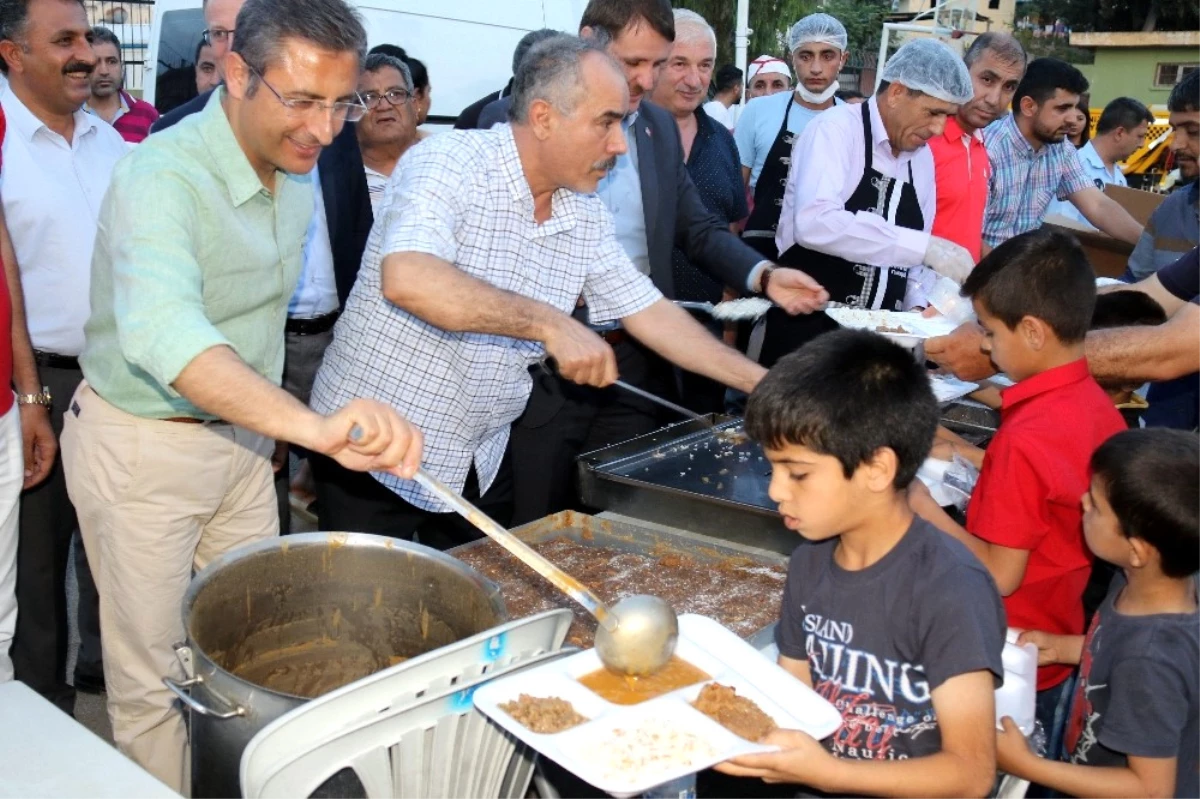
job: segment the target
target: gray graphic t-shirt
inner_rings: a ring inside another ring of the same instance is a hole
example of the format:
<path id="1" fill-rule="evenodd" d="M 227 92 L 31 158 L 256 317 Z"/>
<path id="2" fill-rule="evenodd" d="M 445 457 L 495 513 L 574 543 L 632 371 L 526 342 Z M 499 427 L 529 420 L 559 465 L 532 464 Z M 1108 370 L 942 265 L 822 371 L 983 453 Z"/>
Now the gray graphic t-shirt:
<path id="1" fill-rule="evenodd" d="M 1003 604 L 991 576 L 965 546 L 920 519 L 915 519 L 906 534 L 888 554 L 867 569 L 849 572 L 836 564 L 833 555 L 838 539 L 798 546 L 791 558 L 776 641 L 782 655 L 809 663 L 815 690 L 841 710 L 844 724 L 825 744 L 836 756 L 854 759 L 897 760 L 940 752 L 941 740 L 931 696 L 933 690 L 952 677 L 979 670 L 990 670 L 1000 682 L 1003 678 L 1002 654 L 1006 628 Z"/>

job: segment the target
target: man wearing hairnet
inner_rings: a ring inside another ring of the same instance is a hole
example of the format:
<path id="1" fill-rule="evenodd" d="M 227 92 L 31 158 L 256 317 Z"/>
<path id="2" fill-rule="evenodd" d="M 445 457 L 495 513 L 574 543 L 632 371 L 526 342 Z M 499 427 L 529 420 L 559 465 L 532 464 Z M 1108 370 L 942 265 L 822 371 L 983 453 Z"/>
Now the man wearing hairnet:
<path id="1" fill-rule="evenodd" d="M 735 130 L 735 137 L 741 161 L 743 178 L 753 195 L 754 203 L 743 234 L 744 241 L 769 259 L 777 259 L 775 239 L 793 141 L 817 115 L 835 104 L 834 94 L 839 87 L 837 77 L 846 61 L 848 36 L 844 27 L 836 18 L 824 13 L 815 13 L 800 19 L 788 32 L 788 43 L 796 73 L 796 90 L 754 99 L 744 109 Z"/>
<path id="2" fill-rule="evenodd" d="M 815 119 L 798 138 L 793 149 L 776 242 L 782 263 L 802 268 L 827 288 L 831 300 L 856 308 L 903 310 L 909 270 L 924 265 L 960 284 L 975 263 L 964 247 L 930 234 L 936 207 L 934 160 L 926 142 L 943 132 L 947 119 L 974 95 L 971 77 L 961 58 L 947 46 L 933 39 L 916 39 L 902 46 L 883 68 L 879 90 L 866 104 L 838 106 Z M 769 313 L 760 360 L 765 366 L 814 337 L 838 326 L 825 313 L 794 320 Z"/>

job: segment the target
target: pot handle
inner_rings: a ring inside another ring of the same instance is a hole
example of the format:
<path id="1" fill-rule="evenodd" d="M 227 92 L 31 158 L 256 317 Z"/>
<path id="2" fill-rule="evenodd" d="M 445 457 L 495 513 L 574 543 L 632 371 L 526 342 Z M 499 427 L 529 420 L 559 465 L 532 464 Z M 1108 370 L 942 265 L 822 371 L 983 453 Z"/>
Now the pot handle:
<path id="1" fill-rule="evenodd" d="M 215 694 L 222 702 L 233 709 L 229 711 L 223 712 L 212 709 L 196 700 L 187 689 L 204 681 L 198 676 L 181 682 L 168 677 L 163 678 L 164 685 L 170 690 L 191 710 L 201 715 L 218 720 L 224 720 L 245 715 L 245 709 Z"/>

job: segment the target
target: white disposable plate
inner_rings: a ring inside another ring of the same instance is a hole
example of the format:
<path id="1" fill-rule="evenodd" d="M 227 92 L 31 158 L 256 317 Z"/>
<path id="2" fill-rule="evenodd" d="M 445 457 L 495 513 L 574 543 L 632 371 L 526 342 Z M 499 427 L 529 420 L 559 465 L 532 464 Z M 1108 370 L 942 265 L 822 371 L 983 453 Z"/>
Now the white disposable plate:
<path id="1" fill-rule="evenodd" d="M 510 733 L 596 787 L 616 797 L 634 796 L 661 784 L 743 754 L 769 751 L 773 748 L 742 739 L 690 706 L 704 684 L 689 686 L 637 705 L 625 706 L 609 703 L 579 683 L 578 678 L 602 666 L 593 649 L 484 685 L 474 692 L 474 706 Z M 840 728 L 842 717 L 835 707 L 719 623 L 707 617 L 687 613 L 679 618 L 680 634 L 676 655 L 712 676 L 714 682 L 735 687 L 738 693 L 751 699 L 782 728 L 801 730 L 820 740 Z M 697 745 L 688 760 L 615 765 L 603 745 L 614 740 L 618 730 L 628 733 L 646 727 L 663 739 L 688 733 Z M 555 696 L 568 701 L 588 722 L 558 734 L 536 734 L 501 710 L 499 705 L 518 698 L 522 693 L 541 698 Z"/>
<path id="2" fill-rule="evenodd" d="M 919 313 L 841 307 L 825 309 L 825 313 L 843 327 L 866 330 L 878 333 L 908 348 L 913 348 L 920 342 L 926 339 L 951 333 L 957 326 L 944 316 L 925 318 Z M 897 328 L 902 328 L 905 332 L 892 332 Z"/>
<path id="3" fill-rule="evenodd" d="M 950 375 L 942 375 L 930 373 L 929 378 L 934 394 L 939 403 L 945 403 L 965 396 L 978 389 L 980 384 L 961 380 Z"/>

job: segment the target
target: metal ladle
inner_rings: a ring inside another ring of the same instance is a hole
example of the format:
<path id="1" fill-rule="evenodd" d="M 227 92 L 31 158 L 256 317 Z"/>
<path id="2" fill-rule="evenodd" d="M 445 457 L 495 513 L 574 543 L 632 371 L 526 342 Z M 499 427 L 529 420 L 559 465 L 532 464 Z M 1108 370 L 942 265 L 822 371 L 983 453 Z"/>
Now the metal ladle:
<path id="1" fill-rule="evenodd" d="M 678 619 L 671 606 L 660 598 L 648 595 L 636 595 L 622 599 L 609 608 L 590 589 L 546 559 L 437 478 L 419 468 L 413 479 L 443 500 L 468 521 L 589 611 L 599 622 L 594 645 L 602 662 L 608 669 L 625 675 L 638 676 L 653 673 L 665 666 L 675 649 L 678 637 Z"/>

